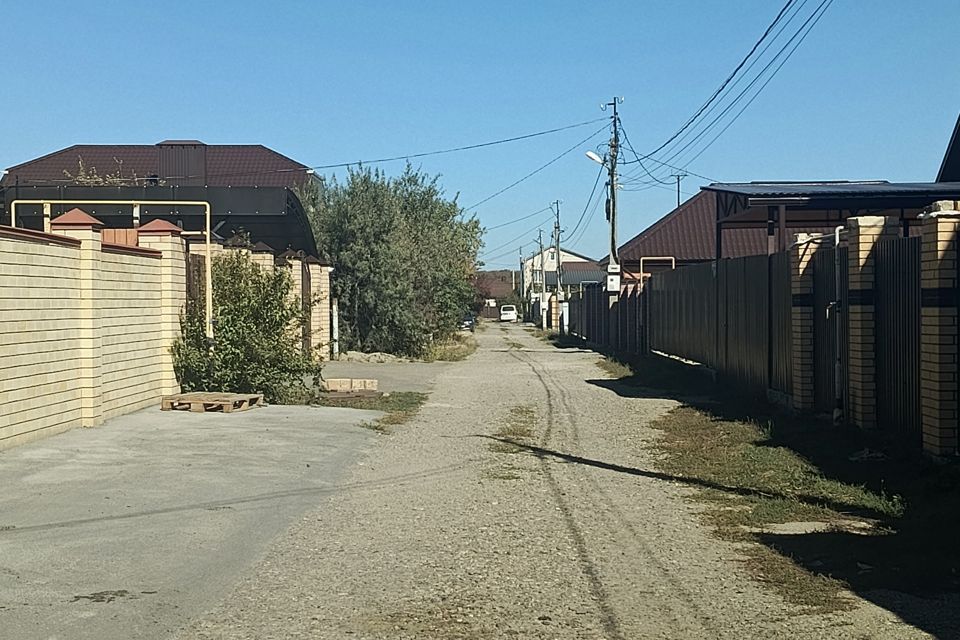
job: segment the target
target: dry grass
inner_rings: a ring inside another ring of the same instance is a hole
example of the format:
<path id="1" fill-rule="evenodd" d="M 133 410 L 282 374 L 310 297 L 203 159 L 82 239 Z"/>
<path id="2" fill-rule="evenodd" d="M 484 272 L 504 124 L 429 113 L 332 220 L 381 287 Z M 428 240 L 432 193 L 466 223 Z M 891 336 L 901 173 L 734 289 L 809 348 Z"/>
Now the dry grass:
<path id="1" fill-rule="evenodd" d="M 316 404 L 322 406 L 342 407 L 385 412 L 384 416 L 373 422 L 364 423 L 362 426 L 384 433 L 389 433 L 390 428 L 396 426 L 404 424 L 413 419 L 427 399 L 427 394 L 418 392 L 391 392 L 378 397 L 340 398 L 323 397 L 318 399 Z"/>
<path id="2" fill-rule="evenodd" d="M 433 345 L 423 359 L 427 362 L 444 361 L 460 361 L 464 360 L 475 352 L 477 348 L 477 342 L 474 336 L 468 333 L 456 333 L 448 339 Z"/>
<path id="3" fill-rule="evenodd" d="M 596 362 L 599 368 L 605 372 L 608 378 L 619 379 L 629 377 L 633 375 L 633 371 L 630 366 L 610 357 L 604 357 Z"/>
<path id="4" fill-rule="evenodd" d="M 662 471 L 690 480 L 701 487 L 695 499 L 708 505 L 705 516 L 722 538 L 737 541 L 756 540 L 756 531 L 763 531 L 766 526 L 794 522 L 820 522 L 840 525 L 851 520 L 851 513 L 867 513 L 879 518 L 895 518 L 903 514 L 904 505 L 899 496 L 890 496 L 826 477 L 813 465 L 793 451 L 772 443 L 768 426 L 744 421 L 720 419 L 690 407 L 681 407 L 654 423 L 663 434 L 658 444 Z M 853 604 L 841 594 L 845 586 L 841 581 L 809 571 L 769 546 L 758 544 L 744 547 L 748 567 L 757 579 L 774 587 L 787 601 L 813 611 L 824 612 L 849 608 Z"/>
<path id="5" fill-rule="evenodd" d="M 505 440 L 520 443 L 533 437 L 536 423 L 536 413 L 532 407 L 524 405 L 519 405 L 511 408 L 504 422 L 494 435 Z M 498 453 L 517 453 L 524 451 L 523 447 L 507 442 L 498 441 L 490 444 L 490 449 Z"/>

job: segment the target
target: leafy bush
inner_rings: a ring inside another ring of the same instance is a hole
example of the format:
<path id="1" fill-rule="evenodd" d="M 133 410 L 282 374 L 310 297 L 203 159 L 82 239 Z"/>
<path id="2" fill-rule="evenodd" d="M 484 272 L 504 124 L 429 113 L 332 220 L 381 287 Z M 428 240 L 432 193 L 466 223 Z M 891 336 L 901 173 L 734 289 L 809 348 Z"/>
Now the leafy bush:
<path id="1" fill-rule="evenodd" d="M 380 351 L 416 357 L 425 356 L 434 344 L 455 334 L 459 320 L 473 303 L 473 282 L 482 230 L 477 220 L 466 216 L 455 200 L 446 199 L 436 177 L 431 178 L 407 165 L 403 174 L 395 178 L 367 168 L 350 171 L 342 184 L 333 178 L 310 180 L 298 193 L 312 225 L 320 251 L 334 263 L 336 270 L 332 285 L 334 294 L 339 300 L 341 347 L 368 352 Z"/>
<path id="2" fill-rule="evenodd" d="M 176 374 L 184 391 L 221 391 L 243 393 L 262 393 L 270 402 L 291 402 L 306 396 L 308 378 L 320 376 L 320 363 L 302 350 L 302 328 L 305 318 L 300 300 L 292 295 L 292 280 L 286 269 L 265 269 L 253 263 L 246 251 L 229 251 L 213 258 L 212 266 L 213 286 L 214 346 L 210 353 L 204 329 L 204 311 L 202 292 L 199 301 L 189 303 L 181 319 L 181 334 L 172 349 Z"/>

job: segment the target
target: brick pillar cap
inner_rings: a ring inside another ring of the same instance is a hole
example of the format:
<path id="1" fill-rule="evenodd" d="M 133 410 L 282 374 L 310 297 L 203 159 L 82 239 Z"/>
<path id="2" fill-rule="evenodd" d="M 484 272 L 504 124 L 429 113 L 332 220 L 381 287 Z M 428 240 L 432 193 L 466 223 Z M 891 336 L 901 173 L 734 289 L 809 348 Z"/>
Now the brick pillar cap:
<path id="1" fill-rule="evenodd" d="M 250 250 L 254 253 L 267 253 L 271 254 L 275 253 L 273 248 L 267 244 L 261 241 L 256 242 Z"/>
<path id="2" fill-rule="evenodd" d="M 330 262 L 313 256 L 307 256 L 304 260 L 307 264 L 325 266 L 330 266 Z"/>
<path id="3" fill-rule="evenodd" d="M 301 251 L 293 251 L 291 248 L 286 251 L 281 253 L 279 257 L 288 260 L 303 260 L 305 254 Z"/>
<path id="4" fill-rule="evenodd" d="M 52 220 L 51 224 L 54 229 L 80 228 L 97 229 L 104 227 L 103 223 L 79 208 L 74 208 Z"/>
<path id="5" fill-rule="evenodd" d="M 857 216 L 848 218 L 847 223 L 849 227 L 856 228 L 881 227 L 887 224 L 887 219 L 883 216 Z"/>
<path id="6" fill-rule="evenodd" d="M 168 221 L 160 219 L 155 219 L 138 228 L 139 235 L 175 235 L 179 236 L 182 232 L 182 229 L 176 225 Z"/>

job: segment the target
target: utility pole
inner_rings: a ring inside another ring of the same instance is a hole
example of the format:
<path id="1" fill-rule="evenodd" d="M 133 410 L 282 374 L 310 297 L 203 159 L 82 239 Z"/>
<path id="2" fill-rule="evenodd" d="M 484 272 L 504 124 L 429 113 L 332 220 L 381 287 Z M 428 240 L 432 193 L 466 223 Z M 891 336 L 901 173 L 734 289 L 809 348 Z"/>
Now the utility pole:
<path id="1" fill-rule="evenodd" d="M 541 282 L 540 293 L 540 320 L 541 328 L 546 329 L 546 314 L 544 309 L 545 305 L 545 293 L 546 289 L 545 284 L 545 273 L 544 250 L 542 237 L 543 232 L 542 228 L 538 230 L 539 259 L 540 265 Z"/>
<path id="2" fill-rule="evenodd" d="M 677 207 L 681 206 L 681 182 L 682 178 L 687 177 L 688 174 L 684 173 L 679 173 L 677 174 L 673 174 L 670 176 L 676 179 L 677 199 Z"/>
<path id="3" fill-rule="evenodd" d="M 562 306 L 562 265 L 560 235 L 561 235 L 560 220 L 560 207 L 561 201 L 557 200 L 552 204 L 556 205 L 554 231 L 556 258 L 555 272 L 556 276 L 556 286 L 557 324 L 561 326 Z M 558 326 L 554 329 L 562 328 Z"/>
<path id="4" fill-rule="evenodd" d="M 608 106 L 612 108 L 612 131 L 607 162 L 609 177 L 608 183 L 609 191 L 606 206 L 607 219 L 610 223 L 610 252 L 607 270 L 608 274 L 607 290 L 610 295 L 619 295 L 621 267 L 619 261 L 616 233 L 617 197 L 617 164 L 619 149 L 619 123 L 617 106 L 623 102 L 623 98 L 614 97 L 612 101 L 603 105 L 604 111 Z"/>
<path id="5" fill-rule="evenodd" d="M 525 268 L 523 254 L 523 246 L 521 245 L 518 250 L 519 256 L 519 282 L 518 299 L 520 300 L 521 314 L 525 314 L 525 310 L 527 299 L 525 289 Z"/>
<path id="6" fill-rule="evenodd" d="M 556 212 L 554 229 L 555 245 L 557 259 L 556 268 L 557 286 L 558 294 L 561 290 L 562 276 L 560 236 L 561 235 L 560 220 L 560 207 L 561 201 L 558 200 L 553 203 L 556 207 Z"/>

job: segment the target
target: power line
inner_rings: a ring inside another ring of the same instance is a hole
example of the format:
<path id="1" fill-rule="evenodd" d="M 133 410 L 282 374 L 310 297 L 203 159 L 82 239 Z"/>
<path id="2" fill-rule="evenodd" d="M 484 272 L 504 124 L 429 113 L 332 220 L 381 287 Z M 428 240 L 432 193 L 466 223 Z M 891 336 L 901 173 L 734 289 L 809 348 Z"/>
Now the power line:
<path id="1" fill-rule="evenodd" d="M 800 26 L 774 56 L 735 98 L 730 104 L 726 107 L 695 137 L 666 159 L 669 161 L 673 161 L 690 148 L 716 126 L 723 117 L 732 110 L 750 90 L 779 59 L 797 38 L 803 33 L 802 37 L 783 59 L 770 76 L 741 110 L 723 129 L 724 132 L 753 101 L 793 54 L 812 29 L 829 6 L 833 0 L 823 0 L 814 11 Z"/>
<path id="2" fill-rule="evenodd" d="M 595 216 L 599 208 L 599 205 L 603 198 L 597 197 L 593 208 L 580 232 L 578 237 L 575 239 L 571 238 L 569 248 L 572 249 L 579 244 L 579 243 L 585 236 L 590 224 Z"/>
<path id="3" fill-rule="evenodd" d="M 577 233 L 584 219 L 598 187 L 600 179 L 604 173 L 605 167 L 601 164 L 597 177 L 586 202 L 583 210 L 574 228 L 569 232 L 569 236 L 572 237 Z"/>
<path id="4" fill-rule="evenodd" d="M 471 206 L 464 209 L 466 211 L 474 209 L 518 185 L 545 169 L 593 138 L 606 129 L 606 125 L 587 137 L 538 168 L 514 182 Z"/>
<path id="5" fill-rule="evenodd" d="M 517 223 L 530 218 L 536 215 L 544 212 L 551 209 L 549 206 L 534 212 L 530 214 L 514 220 L 504 223 L 490 227 L 486 227 L 484 231 L 490 231 L 494 230 Z"/>
<path id="6" fill-rule="evenodd" d="M 693 162 L 713 144 L 740 116 L 752 103 L 772 80 L 806 38 L 822 17 L 834 0 L 825 0 L 818 8 L 819 14 L 813 21 L 800 39 L 787 55 L 780 63 L 774 71 L 740 110 L 720 131 L 713 139 L 697 152 L 697 154 L 690 158 L 689 162 Z M 823 7 L 821 11 L 819 7 Z"/>
<path id="7" fill-rule="evenodd" d="M 220 178 L 303 172 L 366 165 L 377 164 L 407 159 L 413 159 L 470 150 L 519 141 L 560 132 L 593 124 L 606 120 L 606 116 L 599 118 L 555 128 L 517 136 L 480 143 L 433 151 L 399 155 L 390 157 L 322 165 L 306 166 L 256 171 L 217 173 L 207 174 L 207 177 L 216 177 Z M 198 175 L 187 175 L 183 176 L 166 176 L 161 179 L 184 179 L 202 177 Z"/>
<path id="8" fill-rule="evenodd" d="M 553 215 L 551 211 L 550 216 L 542 220 L 532 227 L 532 228 L 525 231 L 516 237 L 502 244 L 487 250 L 478 257 L 491 257 L 490 254 L 500 250 L 509 245 L 511 245 L 539 228 L 548 220 L 552 219 Z"/>
<path id="9" fill-rule="evenodd" d="M 768 26 L 759 39 L 751 48 L 747 54 L 708 99 L 679 129 L 657 148 L 651 151 L 648 155 L 655 154 L 663 149 L 686 130 L 712 104 L 748 61 L 783 17 L 786 12 L 795 0 L 788 0 L 778 13 L 772 23 Z"/>

